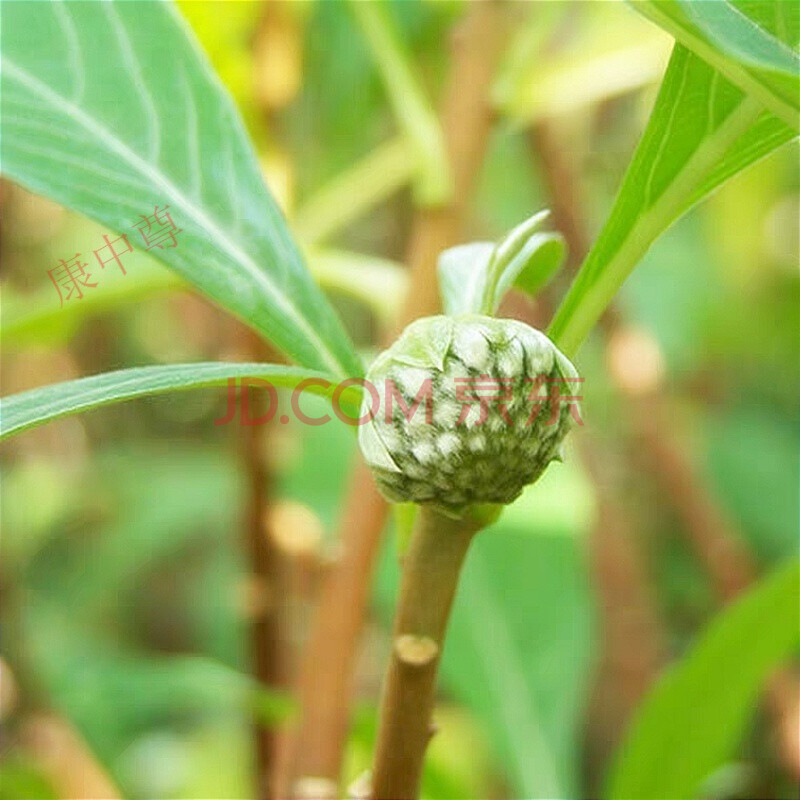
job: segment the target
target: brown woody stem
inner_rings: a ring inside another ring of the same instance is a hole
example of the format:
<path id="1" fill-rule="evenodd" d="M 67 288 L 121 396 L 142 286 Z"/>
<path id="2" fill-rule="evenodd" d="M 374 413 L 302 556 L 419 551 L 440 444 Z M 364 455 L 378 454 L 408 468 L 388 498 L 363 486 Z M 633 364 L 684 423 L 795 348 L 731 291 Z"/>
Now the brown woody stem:
<path id="1" fill-rule="evenodd" d="M 483 525 L 471 517 L 453 519 L 427 506 L 421 506 L 415 531 L 404 559 L 402 583 L 393 633 L 393 647 L 382 695 L 377 746 L 372 781 L 372 800 L 413 800 L 418 796 L 425 750 L 431 737 L 431 719 L 435 698 L 436 678 L 447 626 L 461 568 L 473 536 Z"/>
<path id="2" fill-rule="evenodd" d="M 279 608 L 275 601 L 281 556 L 273 540 L 265 528 L 265 520 L 270 503 L 269 493 L 271 480 L 264 450 L 265 439 L 270 433 L 269 426 L 254 425 L 241 428 L 240 457 L 246 480 L 244 540 L 250 574 L 247 586 L 250 596 L 247 610 L 251 668 L 252 674 L 260 686 L 274 688 L 278 685 L 280 677 L 281 635 L 279 621 Z M 275 759 L 275 733 L 255 714 L 252 721 L 255 763 L 255 791 L 257 800 L 269 800 L 274 796 L 270 785 Z M 277 356 L 252 332 L 245 330 L 242 334 L 242 349 L 255 360 L 275 360 Z M 268 408 L 267 399 L 260 390 L 250 400 L 250 408 L 254 419 L 258 419 Z M 250 389 L 243 387 L 241 402 L 245 403 L 244 394 Z"/>

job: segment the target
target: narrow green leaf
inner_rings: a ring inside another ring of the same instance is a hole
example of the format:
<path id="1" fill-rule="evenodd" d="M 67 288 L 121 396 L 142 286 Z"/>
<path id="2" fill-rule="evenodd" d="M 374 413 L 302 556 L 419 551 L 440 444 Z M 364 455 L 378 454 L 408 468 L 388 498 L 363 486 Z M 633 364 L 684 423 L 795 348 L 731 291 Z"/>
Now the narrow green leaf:
<path id="1" fill-rule="evenodd" d="M 544 209 L 513 229 L 497 247 L 491 262 L 488 267 L 487 284 L 483 301 L 483 311 L 490 314 L 496 311 L 503 297 L 513 286 L 533 294 L 548 282 L 562 265 L 566 252 L 566 245 L 562 236 L 557 233 L 538 231 L 551 212 Z"/>
<path id="2" fill-rule="evenodd" d="M 521 264 L 522 268 L 515 276 L 511 270 L 505 272 L 498 288 L 502 292 L 511 287 L 506 285 L 504 278 L 513 278 L 511 285 L 515 288 L 527 294 L 534 296 L 551 280 L 563 265 L 567 250 L 566 243 L 563 236 L 557 232 L 540 232 L 532 235 L 524 250 L 517 259 Z"/>
<path id="3" fill-rule="evenodd" d="M 493 101 L 503 114 L 516 122 L 528 124 L 554 116 L 570 113 L 661 81 L 674 40 L 666 33 L 617 3 L 582 3 L 579 15 L 569 3 L 529 3 L 531 13 L 515 35 L 502 64 L 492 92 Z M 568 37 L 558 35 L 567 25 L 570 32 Z"/>
<path id="4" fill-rule="evenodd" d="M 438 274 L 444 312 L 452 316 L 479 312 L 485 290 L 488 268 L 495 246 L 492 242 L 478 242 L 456 246 L 442 252 L 438 260 Z"/>
<path id="5" fill-rule="evenodd" d="M 396 319 L 408 289 L 408 272 L 404 266 L 396 262 L 376 256 L 330 249 L 309 251 L 308 258 L 309 267 L 316 280 L 326 289 L 353 297 L 370 309 L 383 325 L 388 327 Z"/>
<path id="6" fill-rule="evenodd" d="M 793 2 L 753 2 L 749 0 L 702 0 L 647 0 L 631 4 L 640 13 L 660 26 L 744 91 L 756 98 L 782 120 L 796 129 L 800 126 L 800 57 L 796 50 L 800 28 L 800 5 Z"/>
<path id="7" fill-rule="evenodd" d="M 16 349 L 34 343 L 68 342 L 76 332 L 94 316 L 127 306 L 160 292 L 186 289 L 186 284 L 174 273 L 154 264 L 152 270 L 143 265 L 116 280 L 105 280 L 78 302 L 69 302 L 60 308 L 52 284 L 30 292 L 19 293 L 5 287 L 2 291 L 3 314 L 0 323 L 0 339 L 5 349 Z M 407 291 L 407 272 L 401 264 L 376 256 L 325 248 L 308 252 L 306 258 L 312 276 L 323 289 L 352 297 L 365 305 L 384 326 L 389 326 L 396 317 Z"/>
<path id="8" fill-rule="evenodd" d="M 680 800 L 698 797 L 701 782 L 731 757 L 769 674 L 799 646 L 798 603 L 800 599 L 800 565 L 794 561 L 763 581 L 719 615 L 685 658 L 659 681 L 645 701 L 620 751 L 617 764 L 611 776 L 609 796 L 614 800 Z"/>
<path id="9" fill-rule="evenodd" d="M 293 217 L 293 229 L 304 246 L 315 246 L 330 238 L 409 182 L 415 174 L 417 166 L 416 153 L 405 135 L 399 135 L 376 148 L 356 163 L 334 178 L 309 198 Z"/>
<path id="10" fill-rule="evenodd" d="M 483 242 L 461 245 L 444 251 L 439 258 L 438 271 L 443 304 L 446 313 L 452 315 L 475 313 L 491 315 L 495 313 L 504 295 L 513 287 L 533 295 L 548 282 L 562 265 L 566 250 L 565 242 L 559 233 L 539 231 L 540 227 L 550 214 L 544 209 L 516 227 L 498 244 Z"/>
<path id="11" fill-rule="evenodd" d="M 93 316 L 109 312 L 141 300 L 154 294 L 187 287 L 177 275 L 157 265 L 150 268 L 143 266 L 115 280 L 101 282 L 78 302 L 70 302 L 59 308 L 57 295 L 51 283 L 31 292 L 19 293 L 8 287 L 2 289 L 2 303 L 3 313 L 0 322 L 0 339 L 6 351 L 38 343 L 67 342 L 81 325 Z"/>
<path id="12" fill-rule="evenodd" d="M 414 73 L 412 61 L 388 13 L 383 0 L 368 2 L 349 0 L 350 7 L 380 71 L 397 119 L 416 151 L 419 172 L 416 187 L 416 198 L 422 205 L 434 205 L 446 202 L 452 193 L 452 182 L 443 134 L 436 115 Z"/>
<path id="13" fill-rule="evenodd" d="M 652 244 L 673 222 L 727 179 L 795 137 L 793 129 L 768 112 L 687 49 L 676 45 L 649 121 L 627 171 L 610 214 L 600 234 L 555 317 L 549 335 L 568 356 L 573 355 L 626 278 Z"/>
<path id="14" fill-rule="evenodd" d="M 303 379 L 314 378 L 328 381 L 331 386 L 324 388 L 317 384 L 308 386 L 307 392 L 328 396 L 334 391 L 336 378 L 330 374 L 310 371 L 287 366 L 257 363 L 224 363 L 207 362 L 201 363 L 141 367 L 106 373 L 42 387 L 0 399 L 0 438 L 5 438 L 30 428 L 68 415 L 77 414 L 98 407 L 150 395 L 182 390 L 225 385 L 230 378 L 255 378 L 267 381 L 278 387 L 294 387 Z M 342 394 L 342 401 L 356 409 L 361 396 L 356 387 L 350 387 Z"/>
<path id="15" fill-rule="evenodd" d="M 235 107 L 193 39 L 187 27 L 169 2 L 122 2 L 2 3 L 2 138 L 0 154 L 4 175 L 127 236 L 133 247 L 147 245 L 134 226 L 166 205 L 177 228 L 176 245 L 148 250 L 212 298 L 263 333 L 300 365 L 341 375 L 359 374 L 361 365 L 333 310 L 310 278 L 280 212 L 263 183 L 257 160 Z M 98 269 L 90 252 L 103 243 L 87 242 L 81 259 Z"/>

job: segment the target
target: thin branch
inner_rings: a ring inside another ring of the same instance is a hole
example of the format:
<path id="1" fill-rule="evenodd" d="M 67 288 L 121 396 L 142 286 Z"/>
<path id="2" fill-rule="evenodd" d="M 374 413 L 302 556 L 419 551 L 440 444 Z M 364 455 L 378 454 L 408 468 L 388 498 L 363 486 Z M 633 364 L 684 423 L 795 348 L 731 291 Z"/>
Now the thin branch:
<path id="1" fill-rule="evenodd" d="M 674 427 L 663 398 L 654 397 L 632 403 L 642 453 L 656 482 L 662 489 L 683 522 L 681 529 L 704 568 L 718 597 L 724 602 L 731 602 L 758 578 L 758 567 L 747 547 L 743 535 L 713 496 L 704 489 L 703 482 L 693 463 L 676 441 L 665 435 L 664 431 Z M 800 780 L 800 736 L 797 723 L 800 706 L 800 681 L 790 669 L 780 669 L 768 682 L 765 700 L 775 726 L 780 757 L 785 768 L 796 780 Z"/>
<path id="2" fill-rule="evenodd" d="M 740 533 L 718 503 L 703 486 L 702 478 L 674 435 L 666 435 L 665 430 L 674 430 L 676 424 L 662 397 L 653 396 L 630 403 L 635 435 L 643 461 L 683 523 L 683 530 L 693 551 L 702 564 L 718 597 L 728 603 L 757 579 L 757 569 Z"/>
<path id="3" fill-rule="evenodd" d="M 315 795 L 319 790 L 320 782 L 309 783 L 309 779 L 327 781 L 333 797 L 336 797 L 342 754 L 348 726 L 354 663 L 369 593 L 370 579 L 389 508 L 376 489 L 369 470 L 359 458 L 352 475 L 339 528 L 340 539 L 344 544 L 341 560 L 332 567 L 323 585 L 318 609 L 303 658 L 299 690 L 301 721 L 295 740 L 288 745 L 295 754 L 294 774 L 299 777 L 292 790 L 292 796 L 304 797 L 303 786 L 313 786 Z"/>
<path id="4" fill-rule="evenodd" d="M 245 475 L 246 489 L 244 514 L 243 543 L 248 559 L 250 574 L 247 586 L 248 601 L 247 605 L 252 673 L 258 683 L 266 687 L 277 687 L 280 676 L 280 635 L 278 617 L 279 608 L 276 602 L 281 555 L 265 525 L 269 503 L 270 477 L 265 458 L 265 437 L 269 435 L 269 425 L 242 426 L 239 445 L 242 468 Z M 252 720 L 255 754 L 256 776 L 256 797 L 260 800 L 269 800 L 273 795 L 270 788 L 273 774 L 276 739 L 274 730 L 254 713 Z M 256 334 L 244 329 L 240 335 L 241 346 L 250 360 L 266 362 L 276 355 Z M 250 398 L 250 417 L 257 420 L 267 411 L 265 394 L 260 390 Z M 246 393 L 250 389 L 245 387 L 241 391 Z"/>
<path id="5" fill-rule="evenodd" d="M 666 648 L 661 621 L 637 537 L 631 510 L 618 485 L 618 476 L 609 463 L 609 453 L 584 430 L 578 440 L 580 455 L 596 489 L 596 511 L 588 542 L 591 577 L 598 600 L 598 624 L 600 639 L 600 654 L 588 708 L 584 766 L 589 793 L 600 793 L 609 758 L 616 750 L 632 713 L 654 681 L 666 659 Z"/>
<path id="6" fill-rule="evenodd" d="M 268 527 L 272 482 L 266 454 L 268 440 L 275 433 L 272 425 L 255 424 L 241 428 L 240 458 L 246 481 L 244 543 L 251 574 L 248 587 L 249 640 L 252 675 L 260 686 L 274 688 L 281 685 L 283 667 L 288 661 L 286 638 L 282 633 L 281 621 L 286 602 L 280 589 L 282 574 L 287 568 L 286 557 Z M 253 80 L 267 132 L 271 134 L 277 126 L 281 110 L 292 101 L 300 83 L 299 31 L 282 3 L 265 1 L 253 42 Z M 275 729 L 254 713 L 251 721 L 255 753 L 255 795 L 258 800 L 269 800 L 277 795 L 274 791 L 279 738 Z M 269 344 L 249 330 L 243 330 L 238 339 L 239 348 L 253 361 L 281 361 L 281 356 Z M 259 419 L 268 409 L 268 396 L 260 388 L 250 400 L 253 405 L 251 419 Z M 244 403 L 249 388 L 243 386 L 240 401 Z M 283 41 L 283 48 L 272 47 L 278 37 Z M 272 57 L 282 59 L 281 65 L 268 61 Z M 284 80 L 274 80 L 279 74 Z"/>
<path id="7" fill-rule="evenodd" d="M 378 146 L 363 158 L 315 192 L 295 213 L 292 228 L 305 246 L 312 247 L 320 244 L 406 184 L 414 173 L 415 162 L 412 148 L 405 137 L 400 135 Z"/>
<path id="8" fill-rule="evenodd" d="M 531 128 L 531 137 L 551 206 L 551 221 L 554 229 L 562 233 L 568 245 L 568 264 L 572 272 L 581 264 L 589 250 L 590 243 L 586 224 L 582 214 L 583 203 L 581 195 L 581 187 L 571 166 L 567 160 L 564 149 L 552 123 L 542 122 Z"/>
<path id="9" fill-rule="evenodd" d="M 473 537 L 481 525 L 469 519 L 454 519 L 438 512 L 429 506 L 421 506 L 415 530 L 403 563 L 403 574 L 393 635 L 393 650 L 383 690 L 371 793 L 372 800 L 414 800 L 418 796 L 425 751 L 431 736 L 431 717 L 435 700 L 436 679 L 450 613 L 462 565 Z"/>
<path id="10" fill-rule="evenodd" d="M 758 569 L 742 535 L 717 501 L 706 488 L 691 459 L 672 432 L 675 428 L 662 394 L 655 389 L 640 394 L 617 380 L 617 388 L 622 399 L 627 405 L 637 441 L 645 464 L 683 522 L 682 530 L 704 567 L 719 597 L 727 603 L 757 579 Z M 574 267 L 581 263 L 588 249 L 589 238 L 583 215 L 579 180 L 560 144 L 561 140 L 551 123 L 541 122 L 532 129 L 532 140 L 540 160 L 543 177 L 552 201 L 555 227 L 562 231 L 571 249 L 570 263 Z M 797 749 L 796 715 L 800 697 L 800 683 L 788 672 L 779 672 L 769 684 L 766 700 L 778 727 L 783 763 L 793 776 L 800 778 L 800 756 Z M 608 344 L 623 324 L 618 307 L 612 303 L 600 319 L 600 328 Z"/>
<path id="11" fill-rule="evenodd" d="M 29 716 L 22 724 L 20 732 L 20 742 L 22 751 L 33 760 L 51 782 L 59 798 L 89 800 L 117 800 L 124 797 L 76 730 L 64 719 L 54 714 L 41 713 Z"/>

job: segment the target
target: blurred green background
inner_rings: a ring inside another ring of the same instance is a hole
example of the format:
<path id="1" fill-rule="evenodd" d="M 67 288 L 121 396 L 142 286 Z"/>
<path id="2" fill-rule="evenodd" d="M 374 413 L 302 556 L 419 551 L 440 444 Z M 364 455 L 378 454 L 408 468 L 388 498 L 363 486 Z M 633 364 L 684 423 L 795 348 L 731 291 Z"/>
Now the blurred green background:
<path id="1" fill-rule="evenodd" d="M 796 149 L 789 146 L 748 170 L 680 221 L 650 252 L 618 297 L 624 327 L 608 348 L 593 338 L 577 358 L 585 383 L 584 417 L 602 479 L 586 471 L 578 446 L 475 544 L 459 593 L 443 666 L 438 733 L 432 744 L 424 788 L 426 798 L 525 798 L 548 774 L 569 798 L 595 796 L 629 714 L 663 665 L 680 656 L 720 606 L 713 577 L 701 561 L 687 515 L 647 456 L 649 446 L 619 386 L 658 388 L 660 432 L 674 441 L 760 573 L 797 551 L 800 474 L 800 283 L 797 218 L 800 207 Z M 245 490 L 236 428 L 212 425 L 225 409 L 224 391 L 210 389 L 132 402 L 49 424 L 2 447 L 2 750 L 0 795 L 10 798 L 63 797 L 63 773 L 85 758 L 122 796 L 134 798 L 243 798 L 252 792 L 251 711 L 275 723 L 294 713 L 290 690 L 321 577 L 337 555 L 336 519 L 356 443 L 351 430 L 336 422 L 318 428 L 270 425 L 264 441 L 271 472 L 270 514 L 289 522 L 280 600 L 283 686 L 257 691 L 248 678 L 246 622 L 264 601 L 249 585 L 240 534 Z M 314 270 L 364 353 L 372 352 L 397 313 L 406 282 L 403 261 L 415 213 L 407 156 L 398 144 L 388 158 L 381 150 L 399 131 L 379 72 L 347 6 L 336 2 L 180 2 L 178 4 L 243 113 L 271 188 L 283 205 Z M 649 111 L 671 40 L 620 3 L 511 3 L 512 34 L 496 83 L 496 117 L 462 240 L 493 239 L 551 201 L 536 131 L 549 130 L 577 182 L 583 221 L 590 236 L 600 228 Z M 102 228 L 6 181 L 0 184 L 2 216 L 2 394 L 125 366 L 243 357 L 243 329 L 140 252 L 129 258 L 125 277 L 106 270 L 101 286 L 61 309 L 47 273 L 60 258 L 97 248 Z M 347 773 L 353 779 L 368 767 L 398 568 L 390 531 L 374 585 L 374 601 L 358 669 L 357 709 L 348 748 Z M 759 712 L 737 758 L 707 789 L 712 797 L 790 797 L 795 788 L 772 716 Z M 449 65 L 449 33 L 464 11 L 463 2 L 391 2 L 388 7 L 433 105 L 440 96 Z M 622 541 L 606 541 L 597 515 L 611 503 L 621 516 Z M 337 188 L 336 180 L 365 158 L 368 165 L 353 185 Z"/>

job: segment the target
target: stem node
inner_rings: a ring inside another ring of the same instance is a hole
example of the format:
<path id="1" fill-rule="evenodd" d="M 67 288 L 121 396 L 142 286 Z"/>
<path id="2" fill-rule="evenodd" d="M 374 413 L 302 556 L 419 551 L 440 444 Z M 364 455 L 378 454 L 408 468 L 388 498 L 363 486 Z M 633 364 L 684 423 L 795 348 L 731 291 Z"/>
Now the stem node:
<path id="1" fill-rule="evenodd" d="M 403 574 L 396 618 L 393 652 L 383 689 L 378 736 L 372 784 L 371 800 L 415 800 L 418 796 L 425 750 L 435 730 L 431 718 L 435 700 L 436 678 L 447 625 L 460 571 L 473 536 L 484 524 L 471 514 L 461 518 L 453 518 L 429 505 L 422 505 L 418 514 L 416 527 L 403 564 Z"/>
<path id="2" fill-rule="evenodd" d="M 434 640 L 426 636 L 416 636 L 409 634 L 405 634 L 398 637 L 395 641 L 395 652 L 400 660 L 406 664 L 413 666 L 424 666 L 436 658 L 439 652 L 439 647 Z"/>

